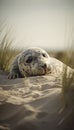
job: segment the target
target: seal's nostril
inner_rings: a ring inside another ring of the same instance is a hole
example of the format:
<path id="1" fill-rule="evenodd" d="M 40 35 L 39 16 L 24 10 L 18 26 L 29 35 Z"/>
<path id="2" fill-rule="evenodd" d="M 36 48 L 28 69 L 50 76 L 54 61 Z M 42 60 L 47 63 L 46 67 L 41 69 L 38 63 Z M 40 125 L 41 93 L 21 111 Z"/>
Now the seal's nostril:
<path id="1" fill-rule="evenodd" d="M 46 69 L 47 65 L 45 64 L 41 65 L 42 68 Z"/>

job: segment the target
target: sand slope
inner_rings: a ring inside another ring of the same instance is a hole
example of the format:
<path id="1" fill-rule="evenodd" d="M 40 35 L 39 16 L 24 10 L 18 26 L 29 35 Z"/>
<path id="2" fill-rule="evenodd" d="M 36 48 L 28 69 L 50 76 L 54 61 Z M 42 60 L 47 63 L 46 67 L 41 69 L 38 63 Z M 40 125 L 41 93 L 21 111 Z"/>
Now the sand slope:
<path id="1" fill-rule="evenodd" d="M 58 125 L 59 122 L 61 118 L 59 112 L 62 107 L 62 103 L 61 88 L 62 87 L 61 83 L 61 79 L 58 78 L 53 75 L 46 76 L 42 76 L 32 77 L 25 79 L 17 79 L 11 80 L 7 79 L 7 75 L 6 75 L 3 73 L 1 73 L 0 76 L 0 130 L 46 130 L 44 129 L 49 130 L 47 129 L 54 130 L 62 130 L 61 126 Z"/>

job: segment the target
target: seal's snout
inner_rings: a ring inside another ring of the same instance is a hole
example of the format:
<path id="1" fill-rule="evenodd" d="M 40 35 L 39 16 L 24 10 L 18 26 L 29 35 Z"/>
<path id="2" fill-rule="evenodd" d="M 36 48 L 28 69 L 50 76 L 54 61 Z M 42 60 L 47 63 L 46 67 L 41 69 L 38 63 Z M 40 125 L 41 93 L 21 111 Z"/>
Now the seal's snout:
<path id="1" fill-rule="evenodd" d="M 45 63 L 40 66 L 44 69 L 48 68 L 47 67 L 47 64 Z"/>

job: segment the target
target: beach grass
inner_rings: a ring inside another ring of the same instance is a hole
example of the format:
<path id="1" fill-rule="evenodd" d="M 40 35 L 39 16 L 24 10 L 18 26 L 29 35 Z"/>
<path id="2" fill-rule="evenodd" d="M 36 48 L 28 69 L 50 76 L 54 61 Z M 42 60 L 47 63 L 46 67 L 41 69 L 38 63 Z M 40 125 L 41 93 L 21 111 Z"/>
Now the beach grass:
<path id="1" fill-rule="evenodd" d="M 67 68 L 66 66 L 63 70 L 64 72 L 62 78 L 62 93 L 63 105 L 63 109 L 62 113 L 63 111 L 62 115 L 64 113 L 63 117 L 60 122 L 61 122 L 61 126 L 62 125 L 68 126 L 66 125 L 70 126 L 71 129 L 74 129 L 74 123 L 73 125 L 74 115 L 74 43 L 71 44 L 72 47 L 69 49 L 68 47 L 67 49 L 63 54 L 63 55 L 61 59 L 61 61 L 63 61 L 66 65 L 70 66 L 73 70 L 73 71 L 72 75 L 70 72 L 69 77 L 68 79 L 67 76 Z"/>
<path id="2" fill-rule="evenodd" d="M 13 48 L 12 46 L 14 41 L 10 34 L 10 31 L 7 32 L 6 30 L 6 33 L 2 35 L 1 33 L 0 42 L 0 70 L 5 71 L 9 71 L 9 66 L 11 62 L 14 57 L 15 56 L 21 52 L 21 50 L 19 49 L 14 48 L 16 47 Z"/>

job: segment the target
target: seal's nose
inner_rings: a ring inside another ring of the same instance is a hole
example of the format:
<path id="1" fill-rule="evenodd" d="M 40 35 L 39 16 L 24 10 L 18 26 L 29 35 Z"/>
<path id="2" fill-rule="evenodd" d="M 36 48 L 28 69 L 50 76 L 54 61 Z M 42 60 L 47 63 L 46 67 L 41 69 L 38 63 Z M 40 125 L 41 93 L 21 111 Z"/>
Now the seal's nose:
<path id="1" fill-rule="evenodd" d="M 45 69 L 47 68 L 47 67 L 46 63 L 45 63 L 40 66 Z"/>

